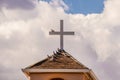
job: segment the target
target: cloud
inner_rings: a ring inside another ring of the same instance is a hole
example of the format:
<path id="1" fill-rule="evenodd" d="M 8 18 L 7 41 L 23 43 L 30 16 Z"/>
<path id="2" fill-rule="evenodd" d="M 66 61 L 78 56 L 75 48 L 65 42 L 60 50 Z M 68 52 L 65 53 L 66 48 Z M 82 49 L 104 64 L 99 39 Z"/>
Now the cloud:
<path id="1" fill-rule="evenodd" d="M 69 6 L 68 8 L 67 4 L 65 4 L 63 0 L 52 0 L 50 1 L 50 5 L 52 5 L 54 7 L 63 7 L 64 10 L 69 10 Z"/>
<path id="2" fill-rule="evenodd" d="M 1 0 L 0 3 L 1 5 L 0 20 L 0 68 L 1 66 L 0 73 L 0 80 L 14 80 L 19 79 L 26 80 L 25 75 L 24 77 L 20 69 L 25 67 L 45 58 L 47 54 L 52 54 L 52 50 L 53 51 L 59 47 L 59 36 L 49 36 L 48 33 L 50 29 L 53 29 L 57 31 L 59 30 L 59 20 L 62 19 L 64 20 L 64 26 L 65 31 L 69 30 L 70 31 L 75 31 L 75 36 L 65 36 L 65 50 L 67 51 L 81 62 L 88 66 L 90 68 L 92 68 L 100 80 L 112 80 L 114 79 L 119 80 L 120 73 L 119 72 L 120 62 L 119 57 L 120 59 L 120 39 L 118 34 L 120 34 L 120 17 L 119 13 L 120 9 L 119 4 L 120 6 L 120 1 L 118 0 L 106 0 L 104 3 L 105 7 L 103 12 L 99 14 L 90 14 L 86 15 L 80 14 L 71 14 L 65 13 L 65 10 L 68 9 L 66 4 L 61 0 L 62 1 L 55 0 L 48 3 L 48 2 L 43 1 L 39 1 L 39 4 L 35 3 L 30 0 L 26 0 L 24 4 L 20 3 L 18 6 L 17 0 L 13 1 Z M 26 7 L 27 2 L 29 6 L 34 5 L 31 7 Z M 29 8 L 29 10 L 25 10 L 25 9 Z M 15 5 L 12 4 L 17 3 Z"/>
<path id="3" fill-rule="evenodd" d="M 5 7 L 9 9 L 33 9 L 35 6 L 33 2 L 33 0 L 0 0 L 0 8 Z"/>

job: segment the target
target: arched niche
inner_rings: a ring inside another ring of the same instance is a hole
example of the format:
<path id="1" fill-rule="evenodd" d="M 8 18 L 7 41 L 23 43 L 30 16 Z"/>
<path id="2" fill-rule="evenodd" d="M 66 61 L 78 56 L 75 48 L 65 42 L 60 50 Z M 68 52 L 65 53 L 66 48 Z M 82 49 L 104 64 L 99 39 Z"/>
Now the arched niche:
<path id="1" fill-rule="evenodd" d="M 51 78 L 53 79 L 49 79 L 52 80 L 65 80 L 61 78 Z"/>

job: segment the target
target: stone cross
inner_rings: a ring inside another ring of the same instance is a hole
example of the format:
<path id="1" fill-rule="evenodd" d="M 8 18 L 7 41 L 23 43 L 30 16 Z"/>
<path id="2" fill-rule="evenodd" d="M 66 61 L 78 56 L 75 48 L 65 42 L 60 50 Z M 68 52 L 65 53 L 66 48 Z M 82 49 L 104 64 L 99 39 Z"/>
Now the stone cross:
<path id="1" fill-rule="evenodd" d="M 63 50 L 64 48 L 64 42 L 63 38 L 65 38 L 62 36 L 67 35 L 74 35 L 74 32 L 70 32 L 66 31 L 63 30 L 63 20 L 60 20 L 60 31 L 59 32 L 57 31 L 51 30 L 49 33 L 49 35 L 60 35 L 60 49 Z"/>

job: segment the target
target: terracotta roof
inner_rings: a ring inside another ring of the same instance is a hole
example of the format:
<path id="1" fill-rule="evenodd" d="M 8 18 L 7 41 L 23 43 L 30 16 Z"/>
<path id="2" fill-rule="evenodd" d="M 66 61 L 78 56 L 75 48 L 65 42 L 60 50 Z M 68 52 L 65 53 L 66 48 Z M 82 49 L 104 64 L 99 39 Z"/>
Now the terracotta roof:
<path id="1" fill-rule="evenodd" d="M 57 49 L 59 50 L 55 52 L 54 51 L 52 56 L 49 56 L 45 59 L 39 62 L 34 64 L 34 65 L 28 67 L 25 69 L 87 69 L 87 67 L 86 67 L 82 64 L 79 62 L 68 53 L 66 51 L 62 50 Z"/>

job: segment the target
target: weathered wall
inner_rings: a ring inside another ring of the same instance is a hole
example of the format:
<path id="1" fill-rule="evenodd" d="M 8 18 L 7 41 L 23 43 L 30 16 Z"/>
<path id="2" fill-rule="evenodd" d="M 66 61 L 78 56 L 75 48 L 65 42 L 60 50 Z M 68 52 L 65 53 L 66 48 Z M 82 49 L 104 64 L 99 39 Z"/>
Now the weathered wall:
<path id="1" fill-rule="evenodd" d="M 47 73 L 37 74 L 33 73 L 35 74 L 30 74 L 31 78 L 30 80 L 49 80 L 53 78 L 63 78 L 65 80 L 89 80 L 85 77 L 86 76 L 80 73 Z"/>

